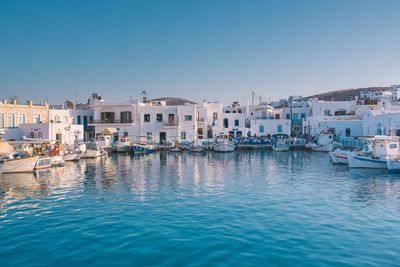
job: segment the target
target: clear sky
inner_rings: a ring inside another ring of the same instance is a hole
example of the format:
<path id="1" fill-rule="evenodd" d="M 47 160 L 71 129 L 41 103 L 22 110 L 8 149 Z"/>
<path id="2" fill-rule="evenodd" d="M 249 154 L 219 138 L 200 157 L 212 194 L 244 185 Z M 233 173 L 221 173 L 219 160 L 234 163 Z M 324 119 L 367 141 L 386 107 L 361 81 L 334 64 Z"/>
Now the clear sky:
<path id="1" fill-rule="evenodd" d="M 369 86 L 386 86 L 400 82 L 400 1 L 334 0 L 294 1 L 216 0 L 154 1 L 150 0 L 136 1 L 67 0 L 37 1 L 0 0 L 0 99 L 15 95 L 24 100 L 29 98 L 35 101 L 48 99 L 52 103 L 75 98 L 78 91 L 78 98 L 83 101 L 93 92 L 98 92 L 106 98 L 115 100 L 139 97 L 142 90 L 147 90 L 150 97 L 179 96 L 193 100 L 220 100 L 227 104 L 234 100 L 248 101 L 252 89 L 266 101 L 286 97 L 292 94 L 308 95 L 329 90 Z"/>

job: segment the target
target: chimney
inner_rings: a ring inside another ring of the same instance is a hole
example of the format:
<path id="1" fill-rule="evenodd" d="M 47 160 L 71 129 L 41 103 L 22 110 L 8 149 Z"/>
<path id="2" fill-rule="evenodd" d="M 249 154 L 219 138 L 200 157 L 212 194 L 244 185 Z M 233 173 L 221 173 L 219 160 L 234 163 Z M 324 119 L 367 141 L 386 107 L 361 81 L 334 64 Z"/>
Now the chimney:
<path id="1" fill-rule="evenodd" d="M 27 104 L 30 108 L 31 107 L 33 103 L 31 102 L 33 101 L 29 100 L 28 99 Z"/>

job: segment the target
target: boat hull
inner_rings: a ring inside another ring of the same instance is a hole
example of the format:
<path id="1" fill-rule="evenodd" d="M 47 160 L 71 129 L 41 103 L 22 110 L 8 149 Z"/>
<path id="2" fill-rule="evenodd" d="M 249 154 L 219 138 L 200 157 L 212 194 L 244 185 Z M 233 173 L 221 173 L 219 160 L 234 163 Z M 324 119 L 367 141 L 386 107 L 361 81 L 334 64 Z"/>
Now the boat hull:
<path id="1" fill-rule="evenodd" d="M 118 146 L 116 147 L 116 151 L 119 153 L 125 153 L 130 151 L 130 145 L 127 145 L 123 146 Z"/>
<path id="2" fill-rule="evenodd" d="M 330 155 L 331 159 L 334 164 L 347 164 L 349 163 L 348 159 L 349 151 L 345 151 L 338 149 L 330 153 Z"/>
<path id="3" fill-rule="evenodd" d="M 77 153 L 73 153 L 69 154 L 65 154 L 64 157 L 64 161 L 79 161 L 81 156 L 81 154 Z"/>
<path id="4" fill-rule="evenodd" d="M 400 161 L 397 159 L 388 159 L 387 162 L 387 167 L 389 171 L 398 172 L 400 171 Z"/>
<path id="5" fill-rule="evenodd" d="M 285 145 L 275 145 L 272 147 L 274 151 L 279 152 L 283 152 L 288 151 L 290 150 L 290 146 L 287 144 L 283 144 Z"/>
<path id="6" fill-rule="evenodd" d="M 231 152 L 235 151 L 236 146 L 233 143 L 229 142 L 224 142 L 226 141 L 218 143 L 217 143 L 213 145 L 213 150 L 216 152 Z"/>
<path id="7" fill-rule="evenodd" d="M 308 147 L 312 148 L 310 149 L 317 152 L 331 152 L 333 149 L 333 144 L 326 144 L 322 145 L 312 144 Z"/>
<path id="8" fill-rule="evenodd" d="M 367 157 L 351 155 L 348 157 L 349 167 L 352 168 L 361 168 L 380 169 L 386 169 L 387 167 L 387 162 L 386 160 L 378 159 L 374 159 Z"/>
<path id="9" fill-rule="evenodd" d="M 200 153 L 205 151 L 205 147 L 201 146 L 192 146 L 189 148 L 190 152 L 195 152 Z"/>
<path id="10" fill-rule="evenodd" d="M 1 170 L 1 174 L 18 173 L 31 173 L 33 172 L 37 162 L 39 158 L 38 156 L 34 156 L 34 157 L 23 158 L 6 161 L 1 164 L 2 165 Z"/>
<path id="11" fill-rule="evenodd" d="M 81 153 L 81 157 L 79 158 L 97 158 L 102 156 L 101 152 L 97 150 L 86 150 L 85 152 Z"/>

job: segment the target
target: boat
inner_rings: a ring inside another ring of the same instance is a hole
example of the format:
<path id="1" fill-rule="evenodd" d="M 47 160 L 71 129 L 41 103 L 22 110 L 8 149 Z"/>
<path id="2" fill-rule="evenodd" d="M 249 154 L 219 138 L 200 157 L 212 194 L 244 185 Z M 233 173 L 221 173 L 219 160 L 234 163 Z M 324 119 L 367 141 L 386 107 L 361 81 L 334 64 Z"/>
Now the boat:
<path id="1" fill-rule="evenodd" d="M 272 147 L 274 151 L 282 152 L 283 151 L 289 151 L 290 149 L 290 143 L 289 136 L 286 134 L 276 134 L 272 136 L 273 141 L 274 139 Z"/>
<path id="2" fill-rule="evenodd" d="M 31 173 L 33 172 L 37 162 L 39 158 L 39 156 L 31 156 L 27 154 L 22 152 L 18 152 L 14 151 L 0 158 L 0 174 L 19 173 Z"/>
<path id="3" fill-rule="evenodd" d="M 102 156 L 102 152 L 100 150 L 94 149 L 86 149 L 85 151 L 81 153 L 80 158 L 82 159 L 93 158 L 97 158 Z"/>
<path id="4" fill-rule="evenodd" d="M 364 146 L 363 150 L 349 154 L 348 159 L 350 169 L 351 168 L 361 168 L 384 169 L 388 169 L 387 159 L 398 157 L 399 151 L 399 137 L 395 136 L 374 136 L 372 144 Z"/>
<path id="5" fill-rule="evenodd" d="M 99 135 L 97 139 L 96 146 L 98 148 L 100 148 L 106 150 L 112 150 L 112 135 L 108 135 L 102 134 L 104 135 Z"/>
<path id="6" fill-rule="evenodd" d="M 338 148 L 331 152 L 330 153 L 330 157 L 333 163 L 336 164 L 348 164 L 348 157 L 350 153 L 353 153 L 353 151 L 349 150 L 345 150 Z"/>
<path id="7" fill-rule="evenodd" d="M 333 149 L 333 132 L 328 130 L 325 130 L 320 133 L 314 143 L 309 144 L 309 148 L 313 150 L 313 151 L 322 152 L 331 152 Z"/>
<path id="8" fill-rule="evenodd" d="M 203 141 L 201 140 L 195 140 L 189 147 L 189 151 L 192 152 L 200 153 L 205 151 L 206 149 L 205 145 L 204 147 L 203 144 L 199 141 Z"/>
<path id="9" fill-rule="evenodd" d="M 75 151 L 68 151 L 64 153 L 63 157 L 64 161 L 79 161 L 81 156 L 81 154 L 79 152 Z"/>
<path id="10" fill-rule="evenodd" d="M 398 157 L 394 157 L 392 158 L 388 158 L 387 161 L 387 167 L 388 171 L 393 172 L 399 172 L 400 170 L 400 159 Z"/>
<path id="11" fill-rule="evenodd" d="M 182 150 L 182 148 L 180 146 L 178 141 L 175 141 L 175 146 L 169 149 L 168 151 L 171 152 L 181 152 Z"/>
<path id="12" fill-rule="evenodd" d="M 295 137 L 291 138 L 290 139 L 290 147 L 293 149 L 304 149 L 306 146 L 306 139 Z"/>
<path id="13" fill-rule="evenodd" d="M 128 137 L 129 136 L 124 136 L 116 143 L 115 148 L 115 150 L 118 152 L 129 152 L 131 147 L 131 143 Z"/>
<path id="14" fill-rule="evenodd" d="M 212 145 L 212 149 L 216 152 L 231 152 L 235 151 L 236 147 L 235 143 L 229 140 L 228 139 L 226 136 L 222 136 L 224 137 L 217 138 L 216 142 Z"/>

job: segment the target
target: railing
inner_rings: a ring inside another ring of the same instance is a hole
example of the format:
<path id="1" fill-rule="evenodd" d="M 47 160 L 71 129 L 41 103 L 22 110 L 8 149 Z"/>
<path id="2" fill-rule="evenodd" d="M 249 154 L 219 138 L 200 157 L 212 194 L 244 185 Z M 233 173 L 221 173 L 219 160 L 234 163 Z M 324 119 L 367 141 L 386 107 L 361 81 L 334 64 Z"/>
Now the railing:
<path id="1" fill-rule="evenodd" d="M 90 124 L 130 124 L 134 123 L 134 120 L 133 119 L 127 120 L 109 120 L 105 119 L 103 120 L 95 120 Z"/>
<path id="2" fill-rule="evenodd" d="M 178 126 L 179 125 L 178 121 L 167 121 L 169 122 L 164 122 L 164 126 Z"/>

